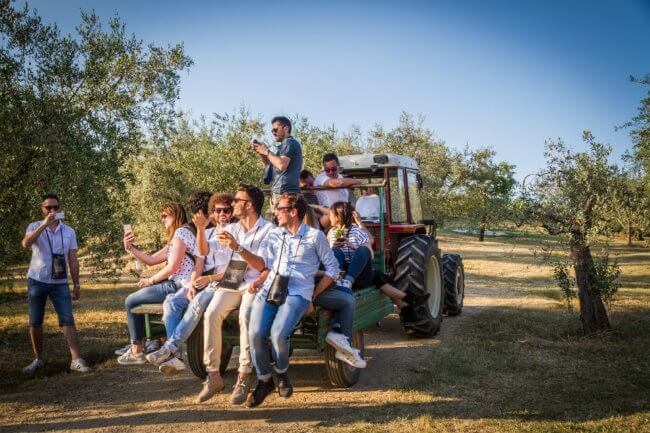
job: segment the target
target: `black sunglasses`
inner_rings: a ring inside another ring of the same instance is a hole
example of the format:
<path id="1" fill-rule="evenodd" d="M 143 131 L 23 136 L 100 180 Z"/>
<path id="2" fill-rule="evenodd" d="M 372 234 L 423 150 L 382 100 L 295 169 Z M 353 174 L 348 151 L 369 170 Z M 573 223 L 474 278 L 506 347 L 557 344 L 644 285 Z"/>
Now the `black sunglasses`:
<path id="1" fill-rule="evenodd" d="M 230 213 L 232 212 L 232 208 L 230 207 L 215 207 L 213 211 L 215 213 Z"/>
<path id="2" fill-rule="evenodd" d="M 58 210 L 59 208 L 59 206 L 57 205 L 53 205 L 49 206 L 44 206 L 42 207 L 49 211 L 50 210 Z"/>

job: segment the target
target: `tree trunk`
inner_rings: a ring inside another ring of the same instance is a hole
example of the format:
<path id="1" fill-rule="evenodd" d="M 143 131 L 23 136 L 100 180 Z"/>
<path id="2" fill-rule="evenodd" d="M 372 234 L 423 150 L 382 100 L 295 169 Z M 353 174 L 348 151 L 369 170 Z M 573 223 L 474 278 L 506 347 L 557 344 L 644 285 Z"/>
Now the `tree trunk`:
<path id="1" fill-rule="evenodd" d="M 485 222 L 481 222 L 479 228 L 479 239 L 477 239 L 481 242 L 485 241 L 484 240 L 486 228 L 486 224 Z"/>
<path id="2" fill-rule="evenodd" d="M 600 296 L 594 289 L 594 280 L 595 272 L 592 255 L 582 236 L 574 233 L 571 239 L 570 244 L 571 258 L 573 262 L 578 290 L 578 294 L 580 305 L 580 316 L 585 334 L 592 334 L 601 331 L 609 330 L 610 326 L 607 313 L 604 305 Z"/>
<path id="3" fill-rule="evenodd" d="M 627 246 L 630 247 L 632 246 L 632 236 L 633 232 L 632 231 L 632 227 L 631 223 L 628 223 L 627 226 Z"/>

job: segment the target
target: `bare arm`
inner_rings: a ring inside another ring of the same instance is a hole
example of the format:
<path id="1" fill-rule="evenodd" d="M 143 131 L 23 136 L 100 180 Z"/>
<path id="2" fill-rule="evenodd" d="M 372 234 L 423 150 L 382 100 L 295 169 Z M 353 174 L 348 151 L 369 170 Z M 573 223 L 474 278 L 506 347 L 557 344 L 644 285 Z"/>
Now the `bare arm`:
<path id="1" fill-rule="evenodd" d="M 51 222 L 54 221 L 54 217 L 55 213 L 54 212 L 50 212 L 41 223 L 35 230 L 25 234 L 24 238 L 22 239 L 21 244 L 23 248 L 28 249 L 34 244 L 40 235 Z"/>
<path id="2" fill-rule="evenodd" d="M 68 253 L 68 264 L 70 272 L 71 277 L 73 281 L 72 299 L 75 300 L 79 299 L 80 291 L 80 279 L 79 281 L 80 268 L 76 249 L 70 249 Z"/>
<path id="3" fill-rule="evenodd" d="M 329 187 L 346 188 L 352 186 L 359 185 L 365 183 L 363 179 L 342 178 L 340 179 L 327 179 L 323 185 Z"/>
<path id="4" fill-rule="evenodd" d="M 130 249 L 128 250 L 130 254 L 142 263 L 151 266 L 164 262 L 166 258 L 168 246 L 163 247 L 162 249 L 151 255 L 146 254 L 135 247 L 136 246 L 131 245 Z"/>
<path id="5" fill-rule="evenodd" d="M 261 272 L 265 269 L 265 262 L 263 258 L 249 251 L 244 248 L 242 248 L 239 254 L 246 262 L 248 265 Z M 240 246 L 232 234 L 224 230 L 219 236 L 219 242 L 228 246 L 231 250 L 236 251 Z"/>
<path id="6" fill-rule="evenodd" d="M 312 299 L 314 299 L 320 295 L 320 294 L 331 286 L 334 281 L 330 276 L 326 275 L 324 275 L 318 283 L 314 290 L 312 297 Z"/>
<path id="7" fill-rule="evenodd" d="M 194 214 L 192 220 L 195 225 L 197 229 L 196 238 L 196 245 L 198 253 L 204 256 L 209 254 L 209 245 L 206 238 L 205 233 L 206 228 L 209 223 L 209 219 L 205 216 L 202 210 L 200 210 Z"/>
<path id="8" fill-rule="evenodd" d="M 270 152 L 266 144 L 257 142 L 252 144 L 253 149 L 260 154 L 265 165 L 270 164 L 282 172 L 286 170 L 292 158 L 284 155 L 276 155 Z"/>

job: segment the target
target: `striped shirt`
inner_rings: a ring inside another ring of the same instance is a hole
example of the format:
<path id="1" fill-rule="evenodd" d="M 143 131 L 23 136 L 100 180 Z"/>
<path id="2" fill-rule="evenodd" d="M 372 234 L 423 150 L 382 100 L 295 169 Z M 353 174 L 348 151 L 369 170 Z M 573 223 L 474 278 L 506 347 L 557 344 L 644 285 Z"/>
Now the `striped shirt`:
<path id="1" fill-rule="evenodd" d="M 358 248 L 369 241 L 369 237 L 367 233 L 355 224 L 352 224 L 350 228 L 345 230 L 346 244 L 340 248 L 345 255 L 346 263 L 350 263 L 352 257 Z M 327 238 L 331 247 L 333 247 L 337 238 L 335 234 L 336 228 L 331 228 L 328 233 Z"/>

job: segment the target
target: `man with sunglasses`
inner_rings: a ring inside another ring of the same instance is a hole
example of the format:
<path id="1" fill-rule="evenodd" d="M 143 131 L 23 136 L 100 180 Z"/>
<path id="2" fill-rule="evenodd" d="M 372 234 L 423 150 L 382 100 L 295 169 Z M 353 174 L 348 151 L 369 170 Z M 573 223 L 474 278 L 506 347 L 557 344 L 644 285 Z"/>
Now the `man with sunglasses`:
<path id="1" fill-rule="evenodd" d="M 301 223 L 308 206 L 303 197 L 294 193 L 286 193 L 281 196 L 275 211 L 279 227 L 269 232 L 268 245 L 264 258 L 268 274 L 259 292 L 254 299 L 250 316 L 249 333 L 251 354 L 258 378 L 257 386 L 245 402 L 247 407 L 257 407 L 276 388 L 271 373 L 276 371 L 278 382 L 278 392 L 280 397 L 287 398 L 291 396 L 293 391 L 287 372 L 289 365 L 289 339 L 295 327 L 310 306 L 314 292 L 320 293 L 330 286 L 339 275 L 338 263 L 323 232 Z M 276 299 L 267 300 L 271 288 L 275 292 L 280 285 L 286 290 L 286 296 L 283 301 Z M 324 268 L 324 275 L 315 287 L 314 280 L 322 261 Z M 273 370 L 271 366 L 271 353 L 275 362 Z"/>
<path id="2" fill-rule="evenodd" d="M 86 373 L 92 371 L 81 357 L 79 341 L 72 310 L 72 300 L 80 299 L 79 264 L 77 256 L 77 242 L 75 230 L 63 223 L 58 196 L 46 193 L 41 204 L 41 211 L 44 219 L 30 224 L 21 243 L 25 249 L 31 249 L 32 255 L 28 273 L 29 334 L 35 358 L 33 362 L 23 369 L 24 374 L 33 374 L 44 366 L 43 351 L 43 331 L 42 327 L 46 301 L 50 297 L 58 316 L 58 320 L 68 344 L 72 359 L 69 370 Z M 66 262 L 73 282 L 72 296 L 68 286 Z"/>
<path id="3" fill-rule="evenodd" d="M 314 186 L 323 186 L 341 189 L 317 190 L 316 193 L 320 205 L 329 208 L 333 203 L 341 201 L 345 202 L 349 202 L 349 187 L 363 183 L 363 179 L 357 179 L 345 178 L 339 173 L 340 169 L 339 162 L 337 155 L 333 153 L 328 153 L 323 156 L 323 172 L 315 179 Z"/>
<path id="4" fill-rule="evenodd" d="M 260 155 L 265 168 L 265 181 L 271 184 L 272 197 L 271 198 L 271 211 L 275 208 L 281 194 L 288 192 L 300 193 L 299 177 L 303 162 L 302 150 L 300 142 L 295 139 L 291 134 L 292 128 L 291 121 L 287 118 L 283 116 L 276 116 L 271 120 L 272 127 L 271 131 L 276 142 L 280 143 L 276 153 L 270 151 L 266 144 L 255 140 L 251 143 L 252 149 Z"/>
<path id="5" fill-rule="evenodd" d="M 218 242 L 229 250 L 231 262 L 241 261 L 246 270 L 241 280 L 237 282 L 235 288 L 218 287 L 204 315 L 204 363 L 208 374 L 197 400 L 201 402 L 208 400 L 224 387 L 220 372 L 222 341 L 222 326 L 224 321 L 231 312 L 239 308 L 240 349 L 238 375 L 229 401 L 233 404 L 242 404 L 246 400 L 250 387 L 250 377 L 252 369 L 248 332 L 252 301 L 266 276 L 264 256 L 266 252 L 269 233 L 275 226 L 260 216 L 264 202 L 264 194 L 259 188 L 248 185 L 239 185 L 232 203 L 235 217 L 240 220 L 219 235 Z M 198 245 L 201 252 L 213 251 L 217 246 L 217 241 L 203 242 Z"/>

